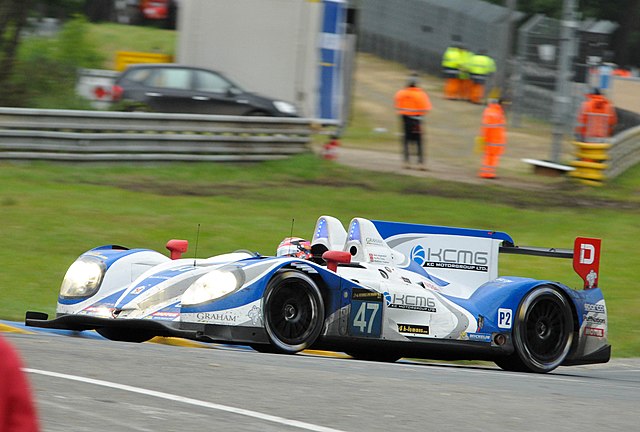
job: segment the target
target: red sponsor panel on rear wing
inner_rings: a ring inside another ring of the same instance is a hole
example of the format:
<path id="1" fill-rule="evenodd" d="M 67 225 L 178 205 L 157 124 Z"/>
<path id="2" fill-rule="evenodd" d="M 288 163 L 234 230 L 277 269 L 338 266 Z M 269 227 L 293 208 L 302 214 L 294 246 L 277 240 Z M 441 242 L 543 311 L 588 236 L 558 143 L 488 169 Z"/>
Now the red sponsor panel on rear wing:
<path id="1" fill-rule="evenodd" d="M 577 237 L 574 242 L 573 267 L 576 272 L 584 281 L 584 289 L 590 289 L 598 287 L 599 270 L 601 239 L 581 237 Z"/>

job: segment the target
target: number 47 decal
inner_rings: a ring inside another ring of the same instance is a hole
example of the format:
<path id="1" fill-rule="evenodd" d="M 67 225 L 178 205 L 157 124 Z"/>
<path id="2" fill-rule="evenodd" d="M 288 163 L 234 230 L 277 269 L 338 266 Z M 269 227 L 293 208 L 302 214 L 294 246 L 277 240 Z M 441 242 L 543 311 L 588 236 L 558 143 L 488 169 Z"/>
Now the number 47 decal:
<path id="1" fill-rule="evenodd" d="M 362 303 L 357 311 L 353 320 L 353 327 L 358 327 L 360 333 L 372 334 L 372 329 L 375 319 L 380 307 L 379 303 L 362 302 Z M 367 311 L 372 311 L 368 318 L 367 317 Z"/>
<path id="2" fill-rule="evenodd" d="M 372 301 L 352 300 L 350 314 L 350 334 L 353 336 L 368 337 L 375 338 L 380 337 L 382 330 L 382 301 Z"/>

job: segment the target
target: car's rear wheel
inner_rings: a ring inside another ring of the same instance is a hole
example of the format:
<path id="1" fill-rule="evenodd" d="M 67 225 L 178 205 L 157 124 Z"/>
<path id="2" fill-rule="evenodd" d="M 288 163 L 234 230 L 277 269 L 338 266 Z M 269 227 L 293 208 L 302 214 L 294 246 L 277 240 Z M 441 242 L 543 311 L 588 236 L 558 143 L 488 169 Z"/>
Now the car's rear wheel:
<path id="1" fill-rule="evenodd" d="M 152 333 L 144 331 L 133 331 L 129 329 L 112 328 L 105 327 L 101 328 L 97 328 L 96 332 L 102 336 L 110 340 L 115 341 L 138 343 L 146 342 L 154 337 Z"/>
<path id="2" fill-rule="evenodd" d="M 313 344 L 321 332 L 324 322 L 324 306 L 320 290 L 314 281 L 303 273 L 296 271 L 285 271 L 275 275 L 266 289 L 263 303 L 264 325 L 271 343 L 276 352 L 291 354 L 304 350 Z"/>
<path id="3" fill-rule="evenodd" d="M 550 286 L 541 286 L 527 294 L 519 306 L 514 322 L 514 326 L 512 334 L 515 352 L 509 356 L 496 360 L 496 364 L 503 369 L 513 371 L 545 373 L 553 370 L 562 364 L 569 352 L 573 339 L 573 318 L 571 308 L 567 299 L 556 289 Z"/>

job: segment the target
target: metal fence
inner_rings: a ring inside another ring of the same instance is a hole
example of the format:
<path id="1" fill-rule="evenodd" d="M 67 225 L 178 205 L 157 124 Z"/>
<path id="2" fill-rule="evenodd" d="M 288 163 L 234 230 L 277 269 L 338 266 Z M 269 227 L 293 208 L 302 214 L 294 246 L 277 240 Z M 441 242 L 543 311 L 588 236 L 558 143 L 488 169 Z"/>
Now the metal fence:
<path id="1" fill-rule="evenodd" d="M 442 56 L 447 47 L 454 43 L 462 43 L 474 52 L 485 50 L 500 65 L 504 64 L 504 57 L 509 41 L 505 38 L 510 17 L 508 9 L 487 2 L 476 0 L 368 0 L 359 2 L 358 47 L 360 51 L 371 53 L 383 58 L 399 62 L 411 68 L 435 74 L 440 73 Z M 510 19 L 515 19 L 523 15 L 516 12 Z"/>
<path id="2" fill-rule="evenodd" d="M 139 112 L 131 113 L 113 112 L 0 108 L 0 159 L 24 159 L 84 161 L 261 161 L 277 159 L 311 151 L 310 144 L 313 131 L 313 123 L 311 119 L 145 113 Z"/>

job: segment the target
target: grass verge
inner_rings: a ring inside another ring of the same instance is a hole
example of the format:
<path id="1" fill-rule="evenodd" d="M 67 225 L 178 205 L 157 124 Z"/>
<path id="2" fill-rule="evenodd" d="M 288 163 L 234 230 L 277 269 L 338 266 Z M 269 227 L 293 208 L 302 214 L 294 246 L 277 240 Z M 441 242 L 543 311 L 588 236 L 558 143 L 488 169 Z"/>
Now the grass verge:
<path id="1" fill-rule="evenodd" d="M 610 336 L 615 356 L 640 356 L 640 298 L 637 294 L 635 273 L 640 266 L 635 244 L 640 235 L 638 201 L 617 199 L 620 194 L 638 192 L 627 177 L 639 178 L 640 170 L 632 170 L 618 182 L 593 194 L 590 190 L 559 190 L 549 194 L 477 186 L 472 189 L 453 183 L 359 171 L 305 155 L 285 161 L 258 164 L 228 165 L 203 163 L 150 165 L 100 164 L 0 163 L 0 209 L 4 247 L 0 249 L 0 262 L 4 263 L 0 277 L 0 319 L 22 320 L 27 309 L 54 313 L 58 289 L 66 270 L 79 254 L 97 245 L 112 244 L 161 250 L 169 238 L 186 238 L 194 246 L 199 225 L 198 256 L 209 256 L 243 248 L 270 254 L 282 238 L 290 234 L 291 220 L 295 219 L 294 234 L 309 238 L 318 215 L 331 214 L 346 223 L 355 217 L 508 231 L 519 245 L 570 247 L 576 235 L 601 237 L 603 241 L 601 276 L 610 318 Z M 506 256 L 501 262 L 501 274 L 529 276 L 563 281 L 571 286 L 580 286 L 580 279 L 572 272 L 570 261 Z"/>

